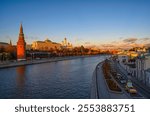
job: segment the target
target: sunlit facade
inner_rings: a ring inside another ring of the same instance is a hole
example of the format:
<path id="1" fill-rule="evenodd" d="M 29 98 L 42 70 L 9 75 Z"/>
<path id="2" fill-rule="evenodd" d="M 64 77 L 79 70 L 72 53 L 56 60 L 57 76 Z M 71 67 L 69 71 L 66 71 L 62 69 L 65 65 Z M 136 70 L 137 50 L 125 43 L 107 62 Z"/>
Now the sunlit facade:
<path id="1" fill-rule="evenodd" d="M 67 38 L 63 38 L 65 39 L 62 41 L 62 47 L 65 48 L 72 49 L 73 47 L 71 43 L 67 41 Z"/>
<path id="2" fill-rule="evenodd" d="M 48 39 L 44 40 L 46 41 L 36 41 L 32 43 L 32 49 L 34 50 L 45 51 L 49 51 L 53 49 L 53 50 L 57 49 L 61 49 L 61 44 L 53 42 Z"/>

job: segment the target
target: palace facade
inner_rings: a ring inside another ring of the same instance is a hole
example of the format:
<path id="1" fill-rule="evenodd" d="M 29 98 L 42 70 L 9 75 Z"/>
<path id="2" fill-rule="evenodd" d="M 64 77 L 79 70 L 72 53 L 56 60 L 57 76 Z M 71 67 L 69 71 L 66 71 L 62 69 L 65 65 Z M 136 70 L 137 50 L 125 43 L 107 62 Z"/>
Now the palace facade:
<path id="1" fill-rule="evenodd" d="M 61 49 L 61 44 L 54 42 L 50 41 L 52 40 L 47 39 L 44 41 L 36 41 L 32 43 L 32 49 L 35 50 L 44 51 L 48 51 L 52 50 Z"/>

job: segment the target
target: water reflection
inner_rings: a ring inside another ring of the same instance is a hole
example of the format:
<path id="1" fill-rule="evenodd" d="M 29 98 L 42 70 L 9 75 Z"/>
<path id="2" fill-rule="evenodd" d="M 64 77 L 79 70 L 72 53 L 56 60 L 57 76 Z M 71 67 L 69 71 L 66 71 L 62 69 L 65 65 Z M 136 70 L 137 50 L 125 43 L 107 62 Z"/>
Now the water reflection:
<path id="1" fill-rule="evenodd" d="M 84 98 L 89 98 L 90 94 L 90 86 L 93 72 L 97 64 L 105 58 L 104 56 L 95 56 L 97 57 L 92 57 L 82 58 L 56 62 L 46 63 L 31 65 L 16 67 L 5 69 L 0 70 L 0 98 L 36 98 L 41 99 L 54 98 L 56 99 L 61 98 L 65 99 L 70 98 L 68 99 L 75 98 L 73 99 Z"/>
<path id="2" fill-rule="evenodd" d="M 18 77 L 24 77 L 25 75 L 25 66 L 19 66 L 21 67 L 16 67 L 16 72 L 17 70 Z"/>
<path id="3" fill-rule="evenodd" d="M 25 77 L 26 67 L 24 66 L 20 66 L 22 67 L 16 67 L 16 71 L 17 75 L 16 80 L 17 90 L 19 93 L 20 94 L 22 94 L 24 89 L 25 83 Z M 18 91 L 18 90 L 19 90 L 20 91 Z"/>

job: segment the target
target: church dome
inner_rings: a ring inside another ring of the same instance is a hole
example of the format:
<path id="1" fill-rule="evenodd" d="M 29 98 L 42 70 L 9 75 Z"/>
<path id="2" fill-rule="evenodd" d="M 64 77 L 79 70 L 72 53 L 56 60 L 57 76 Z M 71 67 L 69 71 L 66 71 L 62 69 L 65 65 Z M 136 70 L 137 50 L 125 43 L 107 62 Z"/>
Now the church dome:
<path id="1" fill-rule="evenodd" d="M 45 41 L 46 42 L 53 42 L 47 38 Z"/>

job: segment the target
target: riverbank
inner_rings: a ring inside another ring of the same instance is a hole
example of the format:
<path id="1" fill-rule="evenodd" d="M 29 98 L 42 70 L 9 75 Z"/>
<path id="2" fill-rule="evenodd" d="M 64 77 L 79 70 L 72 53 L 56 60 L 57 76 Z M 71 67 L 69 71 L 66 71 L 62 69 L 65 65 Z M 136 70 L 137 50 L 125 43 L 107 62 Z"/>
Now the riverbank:
<path id="1" fill-rule="evenodd" d="M 88 56 L 90 55 L 86 56 L 74 56 L 62 57 L 58 57 L 46 59 L 37 59 L 33 60 L 21 61 L 7 62 L 0 63 L 0 69 L 5 68 L 15 67 L 20 66 L 28 65 L 39 64 L 43 63 L 54 62 L 66 60 L 70 60 L 79 58 L 92 57 L 94 56 Z"/>

